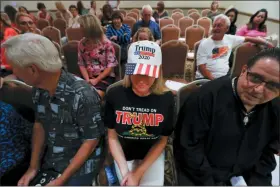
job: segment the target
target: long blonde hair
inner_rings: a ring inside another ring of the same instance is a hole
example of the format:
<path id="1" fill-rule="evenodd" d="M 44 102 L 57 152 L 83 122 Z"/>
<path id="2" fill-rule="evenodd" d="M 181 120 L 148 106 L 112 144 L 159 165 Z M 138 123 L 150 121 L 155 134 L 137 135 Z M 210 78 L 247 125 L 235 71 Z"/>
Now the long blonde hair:
<path id="1" fill-rule="evenodd" d="M 160 65 L 160 68 L 159 77 L 155 79 L 154 83 L 153 84 L 150 89 L 151 93 L 157 95 L 161 95 L 168 91 L 171 91 L 165 86 L 162 74 L 162 68 Z M 132 85 L 131 79 L 131 75 L 125 75 L 123 79 L 123 86 L 127 88 L 131 87 Z"/>
<path id="2" fill-rule="evenodd" d="M 63 12 L 67 10 L 64 5 L 61 1 L 57 1 L 56 0 L 55 5 L 58 11 L 63 11 Z"/>
<path id="3" fill-rule="evenodd" d="M 138 40 L 139 34 L 145 32 L 143 33 L 147 33 L 149 38 L 149 41 L 155 41 L 155 40 L 152 33 L 150 29 L 146 27 L 141 27 L 141 29 L 140 27 L 134 35 L 133 38 L 133 42 L 139 41 Z"/>
<path id="4" fill-rule="evenodd" d="M 79 21 L 80 24 L 83 28 L 85 37 L 89 39 L 92 39 L 98 42 L 101 42 L 104 38 L 104 33 L 101 24 L 99 20 L 96 16 L 92 15 L 82 15 L 84 16 L 80 16 Z"/>
<path id="5" fill-rule="evenodd" d="M 165 86 L 162 74 L 162 66 L 160 66 L 159 77 L 155 79 L 154 83 L 153 84 L 150 89 L 152 94 L 159 95 L 163 94 L 168 91 L 171 91 Z M 133 38 L 133 42 L 137 42 L 138 40 L 139 34 L 143 32 L 147 33 L 149 37 L 149 41 L 154 41 L 154 38 L 152 33 L 150 29 L 146 27 L 142 27 L 138 29 L 138 30 L 135 34 Z M 132 86 L 131 79 L 131 75 L 125 75 L 123 81 L 123 86 L 127 88 Z"/>

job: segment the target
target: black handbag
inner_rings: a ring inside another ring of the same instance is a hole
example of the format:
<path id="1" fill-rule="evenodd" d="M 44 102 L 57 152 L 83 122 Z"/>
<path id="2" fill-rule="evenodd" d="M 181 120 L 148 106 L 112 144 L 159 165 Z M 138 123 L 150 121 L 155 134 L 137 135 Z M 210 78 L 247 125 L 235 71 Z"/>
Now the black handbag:
<path id="1" fill-rule="evenodd" d="M 29 183 L 29 186 L 44 186 L 48 184 L 50 182 L 54 180 L 59 177 L 60 177 L 61 174 L 55 171 L 50 169 L 51 170 L 40 170 L 33 180 Z"/>

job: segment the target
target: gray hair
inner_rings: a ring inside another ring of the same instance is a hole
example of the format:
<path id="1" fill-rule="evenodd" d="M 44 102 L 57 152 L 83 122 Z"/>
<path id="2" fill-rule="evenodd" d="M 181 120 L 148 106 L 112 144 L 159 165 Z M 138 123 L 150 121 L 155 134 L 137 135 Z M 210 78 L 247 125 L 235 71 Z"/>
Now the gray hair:
<path id="1" fill-rule="evenodd" d="M 146 9 L 150 11 L 152 13 L 153 13 L 153 9 L 152 8 L 148 3 L 146 6 L 145 4 L 142 8 L 141 14 L 142 12 L 143 14 L 144 9 Z"/>
<path id="2" fill-rule="evenodd" d="M 221 19 L 225 21 L 227 26 L 229 27 L 231 23 L 229 18 L 227 18 L 229 17 L 223 14 L 220 14 L 216 16 L 215 15 L 213 23 L 217 20 Z"/>
<path id="3" fill-rule="evenodd" d="M 62 68 L 62 62 L 60 58 L 59 53 L 57 49 L 53 43 L 47 38 L 43 36 L 37 34 L 29 33 L 18 35 L 9 39 L 0 46 L 5 48 L 5 52 L 7 59 L 12 62 L 10 64 L 21 67 L 25 67 L 29 66 L 33 64 L 37 66 L 40 69 L 47 72 L 55 72 Z"/>

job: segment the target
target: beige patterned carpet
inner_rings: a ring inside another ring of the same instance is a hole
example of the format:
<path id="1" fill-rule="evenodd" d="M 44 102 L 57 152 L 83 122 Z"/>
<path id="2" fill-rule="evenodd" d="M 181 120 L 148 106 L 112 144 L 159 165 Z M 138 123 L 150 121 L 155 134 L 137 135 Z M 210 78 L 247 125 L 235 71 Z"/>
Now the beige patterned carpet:
<path id="1" fill-rule="evenodd" d="M 193 81 L 195 76 L 194 67 L 194 60 L 186 59 L 185 66 L 185 79 L 187 82 L 191 82 Z"/>

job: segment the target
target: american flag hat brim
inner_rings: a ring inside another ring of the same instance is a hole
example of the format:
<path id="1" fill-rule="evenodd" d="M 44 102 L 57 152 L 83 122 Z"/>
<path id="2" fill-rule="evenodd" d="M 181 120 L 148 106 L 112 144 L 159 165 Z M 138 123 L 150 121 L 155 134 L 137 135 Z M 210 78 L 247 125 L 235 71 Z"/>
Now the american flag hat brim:
<path id="1" fill-rule="evenodd" d="M 160 77 L 159 76 L 159 74 L 160 66 L 147 64 L 141 63 L 127 63 L 126 66 L 125 74 L 128 75 L 144 75 L 156 78 Z"/>

